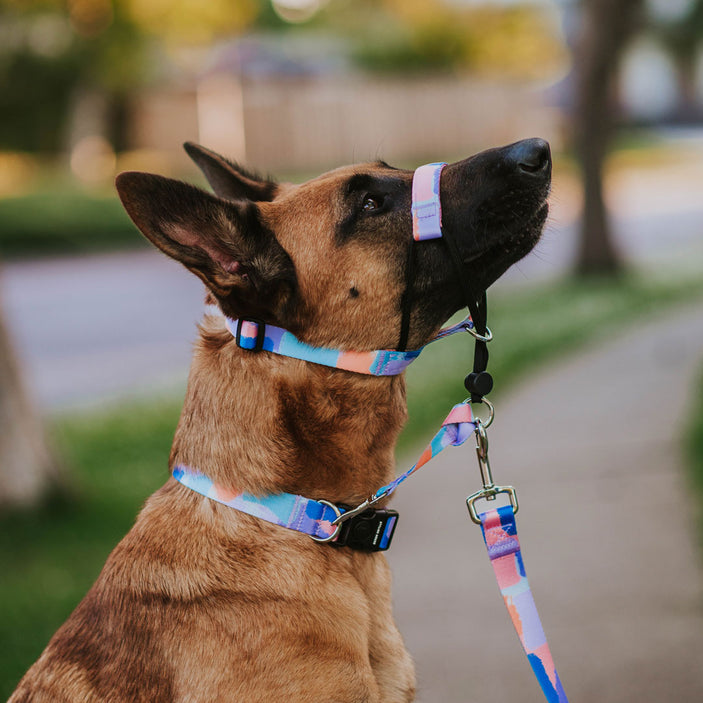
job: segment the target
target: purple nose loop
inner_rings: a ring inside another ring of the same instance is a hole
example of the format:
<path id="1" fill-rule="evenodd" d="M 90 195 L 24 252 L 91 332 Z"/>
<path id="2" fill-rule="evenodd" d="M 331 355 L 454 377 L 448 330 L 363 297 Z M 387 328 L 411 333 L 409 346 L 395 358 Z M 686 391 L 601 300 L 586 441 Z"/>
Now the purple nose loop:
<path id="1" fill-rule="evenodd" d="M 443 161 L 424 165 L 415 170 L 412 186 L 412 201 L 413 237 L 415 241 L 421 241 L 442 238 L 440 190 L 440 182 L 441 172 L 446 165 Z"/>

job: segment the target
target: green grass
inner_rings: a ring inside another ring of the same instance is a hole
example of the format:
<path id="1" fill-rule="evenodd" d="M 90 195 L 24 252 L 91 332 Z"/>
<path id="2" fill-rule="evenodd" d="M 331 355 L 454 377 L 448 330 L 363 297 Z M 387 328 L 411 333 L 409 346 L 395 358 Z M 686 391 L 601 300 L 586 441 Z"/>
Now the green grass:
<path id="1" fill-rule="evenodd" d="M 39 191 L 22 196 L 0 199 L 0 259 L 57 254 L 72 254 L 140 247 L 145 243 L 125 212 L 116 196 L 91 195 L 76 189 L 66 188 L 61 190 Z"/>
<path id="2" fill-rule="evenodd" d="M 54 424 L 55 441 L 72 472 L 76 495 L 70 500 L 55 501 L 41 512 L 6 515 L 0 518 L 0 652 L 0 700 L 7 696 L 28 666 L 35 660 L 58 625 L 66 618 L 95 579 L 107 555 L 131 525 L 141 504 L 166 478 L 168 452 L 181 403 L 171 400 L 144 404 L 132 404 L 97 412 L 58 418 Z M 519 378 L 558 355 L 611 334 L 620 324 L 644 320 L 665 306 L 703 294 L 703 283 L 632 277 L 619 282 L 564 283 L 490 296 L 489 323 L 497 339 L 492 343 L 490 368 L 496 380 L 499 422 L 500 394 Z M 399 453 L 406 457 L 429 439 L 452 404 L 464 398 L 463 378 L 471 363 L 473 344 L 467 335 L 458 335 L 428 348 L 408 373 L 410 421 L 402 436 Z M 703 456 L 703 418 L 697 428 L 698 457 Z"/>
<path id="3" fill-rule="evenodd" d="M 694 394 L 695 402 L 689 422 L 686 435 L 686 444 L 688 463 L 690 467 L 692 483 L 699 496 L 698 504 L 703 506 L 703 368 L 701 368 L 700 379 L 697 386 L 699 392 Z M 703 545 L 703 510 L 699 510 L 700 540 Z"/>
<path id="4" fill-rule="evenodd" d="M 25 670 L 39 654 L 57 627 L 73 609 L 95 579 L 109 552 L 131 526 L 137 511 L 146 497 L 166 480 L 169 449 L 179 410 L 178 403 L 124 406 L 110 411 L 56 421 L 54 432 L 57 445 L 71 470 L 76 493 L 71 499 L 56 499 L 41 512 L 6 514 L 0 521 L 0 562 L 3 574 L 0 581 L 0 700 L 5 700 Z"/>

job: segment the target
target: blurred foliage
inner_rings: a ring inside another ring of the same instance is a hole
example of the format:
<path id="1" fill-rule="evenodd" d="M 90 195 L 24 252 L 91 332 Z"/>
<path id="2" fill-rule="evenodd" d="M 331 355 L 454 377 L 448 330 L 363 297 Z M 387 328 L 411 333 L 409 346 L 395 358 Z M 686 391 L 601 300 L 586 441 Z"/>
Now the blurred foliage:
<path id="1" fill-rule="evenodd" d="M 0 699 L 7 697 L 24 672 L 38 656 L 59 624 L 68 616 L 96 578 L 108 554 L 132 524 L 143 501 L 165 481 L 169 451 L 181 403 L 171 400 L 148 403 L 136 403 L 59 419 L 55 423 L 55 439 L 72 471 L 77 493 L 71 501 L 53 502 L 44 511 L 7 514 L 0 518 L 0 563 L 3 567 L 0 594 Z M 584 343 L 605 337 L 622 324 L 633 324 L 642 317 L 673 303 L 703 294 L 703 281 L 646 277 L 627 278 L 620 285 L 609 281 L 587 284 L 557 283 L 515 292 L 504 290 L 491 298 L 491 327 L 500 337 L 502 345 L 492 352 L 491 365 L 500 395 L 517 379 L 567 351 L 583 347 Z M 453 402 L 465 398 L 462 381 L 472 353 L 471 339 L 458 335 L 428 349 L 412 367 L 408 375 L 409 423 L 401 438 L 399 469 L 416 457 L 407 455 L 428 441 Z"/>
<path id="2" fill-rule="evenodd" d="M 687 442 L 687 452 L 691 473 L 692 482 L 700 497 L 698 515 L 700 522 L 700 540 L 703 545 L 703 368 L 702 366 L 699 382 L 697 388 L 699 392 L 692 394 L 695 399 L 690 417 L 688 430 L 686 434 Z"/>
<path id="3" fill-rule="evenodd" d="M 703 38 L 703 0 L 692 0 L 685 12 L 668 20 L 650 17 L 649 27 L 656 35 L 675 59 L 680 58 L 687 61 L 693 61 Z"/>
<path id="4" fill-rule="evenodd" d="M 65 115 L 68 110 L 71 92 L 75 84 L 75 77 L 79 64 L 78 56 L 68 54 L 54 60 L 23 49 L 10 55 L 0 53 L 0 138 L 0 148 L 11 148 L 16 150 L 54 152 L 60 147 L 63 134 L 63 123 L 56 115 Z"/>
<path id="5" fill-rule="evenodd" d="M 703 38 L 703 0 L 690 0 L 689 5 L 684 12 L 667 20 L 650 18 L 648 29 L 666 50 L 676 64 L 679 92 L 679 117 L 684 120 L 699 121 L 702 114 L 699 96 L 699 79 L 700 51 Z"/>
<path id="6" fill-rule="evenodd" d="M 170 42 L 181 42 L 201 44 L 210 43 L 216 36 L 235 36 L 250 26 L 258 17 L 262 4 L 261 0 L 208 0 L 204 2 L 200 0 L 121 0 L 133 22 L 145 33 L 163 38 Z"/>
<path id="7" fill-rule="evenodd" d="M 269 0 L 69 0 L 0 0 L 0 148 L 56 152 L 67 146 L 70 128 L 66 120 L 82 90 L 97 90 L 107 97 L 115 122 L 108 137 L 120 148 L 120 110 L 124 110 L 125 96 L 167 67 L 166 52 L 191 47 L 208 47 L 222 39 L 233 39 L 251 28 L 260 31 L 294 31 L 295 25 L 283 21 Z M 489 5 L 476 7 L 452 5 L 440 0 L 330 0 L 305 24 L 310 29 L 343 37 L 356 47 L 352 56 L 366 69 L 385 71 L 412 71 L 440 69 L 470 69 L 531 77 L 544 75 L 562 63 L 565 53 L 554 14 L 536 6 L 501 8 Z"/>
<path id="8" fill-rule="evenodd" d="M 139 247 L 146 242 L 133 225 L 116 197 L 96 195 L 77 190 L 51 190 L 45 191 L 40 190 L 24 196 L 0 199 L 0 259 L 59 254 L 81 253 Z"/>
<path id="9" fill-rule="evenodd" d="M 57 152 L 66 145 L 68 115 L 79 91 L 85 88 L 96 88 L 118 101 L 139 83 L 146 55 L 139 29 L 124 12 L 120 2 L 114 5 L 108 0 L 72 0 L 67 3 L 48 0 L 0 0 L 0 148 L 18 149 L 42 152 Z"/>
<path id="10" fill-rule="evenodd" d="M 384 0 L 380 2 L 361 0 L 352 4 L 332 2 L 322 14 L 333 27 L 357 40 L 356 60 L 365 68 L 384 71 L 403 72 L 438 69 L 471 70 L 476 72 L 532 78 L 550 75 L 563 66 L 566 59 L 566 50 L 562 42 L 558 16 L 553 8 L 535 5 L 500 7 L 488 3 L 476 6 L 451 4 L 441 0 Z"/>

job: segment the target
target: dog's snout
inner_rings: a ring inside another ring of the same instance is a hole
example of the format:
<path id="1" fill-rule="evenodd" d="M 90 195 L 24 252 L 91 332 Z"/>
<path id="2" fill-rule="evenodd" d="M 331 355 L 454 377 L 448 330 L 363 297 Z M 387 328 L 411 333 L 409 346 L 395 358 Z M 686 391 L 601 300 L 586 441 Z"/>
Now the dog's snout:
<path id="1" fill-rule="evenodd" d="M 549 144 L 545 140 L 538 138 L 534 138 L 518 142 L 511 146 L 507 156 L 521 173 L 536 174 L 540 174 L 545 172 L 551 164 L 551 154 Z"/>

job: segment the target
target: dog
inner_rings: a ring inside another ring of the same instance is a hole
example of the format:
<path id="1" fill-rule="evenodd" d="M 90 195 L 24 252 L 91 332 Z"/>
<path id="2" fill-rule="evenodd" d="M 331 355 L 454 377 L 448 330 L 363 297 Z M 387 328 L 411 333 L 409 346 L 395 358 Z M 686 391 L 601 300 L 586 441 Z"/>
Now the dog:
<path id="1" fill-rule="evenodd" d="M 259 320 L 286 329 L 307 345 L 360 352 L 397 346 L 403 300 L 410 300 L 407 347 L 419 350 L 464 303 L 462 287 L 480 294 L 538 241 L 547 215 L 552 163 L 547 142 L 534 139 L 483 152 L 445 167 L 440 176 L 442 226 L 456 241 L 467 279 L 460 282 L 441 238 L 413 245 L 411 207 L 412 173 L 380 162 L 342 167 L 297 186 L 265 179 L 198 145 L 187 143 L 186 150 L 203 171 L 216 195 L 158 175 L 125 172 L 116 179 L 119 196 L 136 226 L 156 246 L 204 281 L 209 309 L 199 326 L 184 404 L 170 455 L 170 466 L 192 466 L 227 490 L 261 496 L 286 492 L 339 505 L 356 505 L 394 477 L 394 445 L 406 417 L 404 375 L 374 377 L 271 353 L 241 349 L 226 325 L 226 318 Z M 96 582 L 18 685 L 11 702 L 103 701 L 113 703 L 199 701 L 342 703 L 393 703 L 415 699 L 414 666 L 392 618 L 389 569 L 382 553 L 331 546 L 211 500 L 171 478 L 147 500 L 132 529 L 112 552 Z M 410 246 L 417 246 L 412 279 L 405 274 Z"/>

